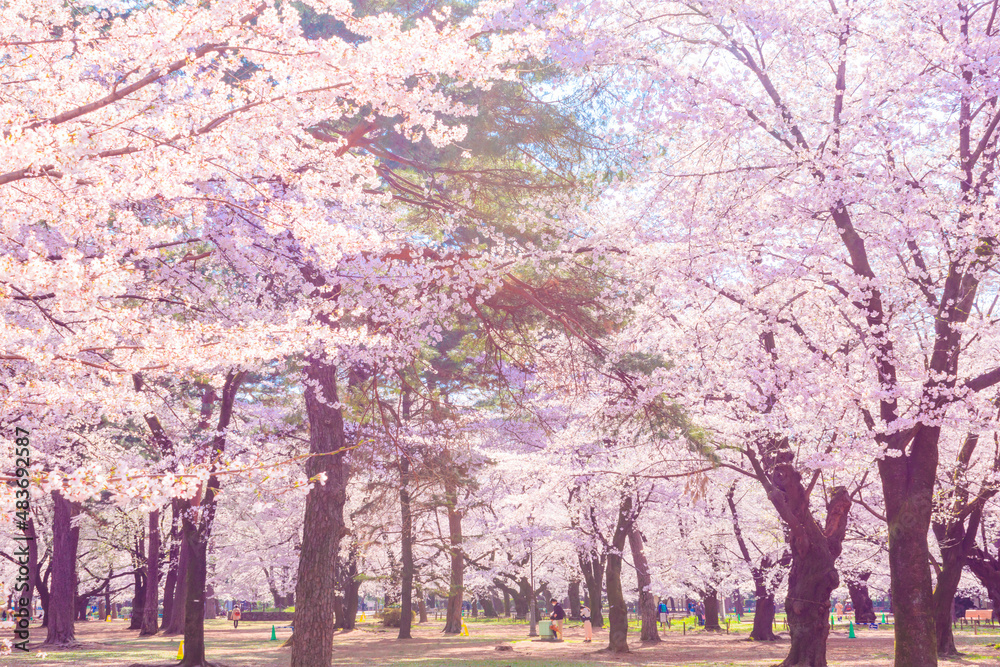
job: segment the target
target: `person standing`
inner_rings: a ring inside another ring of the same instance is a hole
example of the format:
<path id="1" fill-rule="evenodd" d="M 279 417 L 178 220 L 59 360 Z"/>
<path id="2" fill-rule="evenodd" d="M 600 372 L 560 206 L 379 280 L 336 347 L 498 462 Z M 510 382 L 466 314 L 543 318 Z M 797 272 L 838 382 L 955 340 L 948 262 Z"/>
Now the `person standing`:
<path id="1" fill-rule="evenodd" d="M 565 612 L 563 608 L 555 598 L 551 598 L 550 603 L 552 606 L 552 611 L 549 618 L 554 622 L 556 638 L 562 641 L 563 637 L 563 624 L 565 617 Z"/>
<path id="2" fill-rule="evenodd" d="M 241 618 L 241 610 L 239 606 L 238 606 L 233 609 L 232 617 L 234 625 L 234 629 L 238 629 L 238 624 Z"/>
<path id="3" fill-rule="evenodd" d="M 668 608 L 665 601 L 661 600 L 658 605 L 659 619 L 661 625 L 666 626 L 667 618 Z"/>
<path id="4" fill-rule="evenodd" d="M 585 634 L 585 638 L 583 641 L 586 643 L 590 643 L 593 639 L 591 616 L 591 610 L 585 604 L 581 604 L 581 610 L 580 612 Z"/>

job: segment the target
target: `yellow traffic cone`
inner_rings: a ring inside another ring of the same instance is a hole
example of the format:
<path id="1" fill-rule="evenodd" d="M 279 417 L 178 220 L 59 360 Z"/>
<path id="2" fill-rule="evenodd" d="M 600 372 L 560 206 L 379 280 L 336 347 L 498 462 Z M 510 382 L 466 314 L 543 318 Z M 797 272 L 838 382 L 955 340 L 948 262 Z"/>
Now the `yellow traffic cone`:
<path id="1" fill-rule="evenodd" d="M 184 648 L 184 643 L 183 638 L 180 642 L 176 659 L 181 661 L 184 657 L 184 653 L 183 646 Z"/>
<path id="2" fill-rule="evenodd" d="M 462 622 L 462 631 L 459 636 L 466 636 L 466 637 L 470 636 L 468 628 L 465 622 Z"/>
<path id="3" fill-rule="evenodd" d="M 361 622 L 365 622 L 366 620 L 365 612 L 363 611 L 362 611 L 360 620 Z"/>
<path id="4" fill-rule="evenodd" d="M 106 622 L 110 622 L 111 620 L 111 615 L 108 615 L 106 619 Z"/>

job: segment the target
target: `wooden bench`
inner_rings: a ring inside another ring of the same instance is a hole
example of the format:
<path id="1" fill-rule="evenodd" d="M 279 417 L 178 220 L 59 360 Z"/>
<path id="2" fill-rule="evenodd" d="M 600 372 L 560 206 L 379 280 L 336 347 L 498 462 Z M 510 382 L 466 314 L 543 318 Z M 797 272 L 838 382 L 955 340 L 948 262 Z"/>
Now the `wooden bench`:
<path id="1" fill-rule="evenodd" d="M 970 620 L 982 620 L 989 621 L 993 619 L 993 610 L 971 609 L 967 609 L 965 612 L 965 619 Z"/>

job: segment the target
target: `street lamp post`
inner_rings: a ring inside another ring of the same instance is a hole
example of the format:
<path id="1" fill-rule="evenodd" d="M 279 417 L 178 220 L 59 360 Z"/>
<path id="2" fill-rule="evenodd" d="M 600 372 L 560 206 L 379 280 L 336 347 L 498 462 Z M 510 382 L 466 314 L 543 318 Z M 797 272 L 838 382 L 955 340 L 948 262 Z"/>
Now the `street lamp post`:
<path id="1" fill-rule="evenodd" d="M 533 562 L 533 536 L 530 542 L 529 562 L 530 564 L 530 585 L 531 591 L 529 609 L 529 637 L 533 637 L 538 636 L 537 629 L 536 606 L 537 602 L 535 592 Z"/>

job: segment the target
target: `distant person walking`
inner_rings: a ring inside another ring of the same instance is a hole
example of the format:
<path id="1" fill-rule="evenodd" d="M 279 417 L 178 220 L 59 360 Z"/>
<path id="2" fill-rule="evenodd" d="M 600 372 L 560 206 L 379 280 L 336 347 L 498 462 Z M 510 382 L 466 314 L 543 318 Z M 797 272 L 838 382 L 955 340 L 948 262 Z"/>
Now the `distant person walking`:
<path id="1" fill-rule="evenodd" d="M 551 598 L 550 603 L 552 606 L 552 610 L 550 617 L 555 626 L 554 630 L 555 630 L 556 639 L 563 640 L 563 625 L 565 617 L 565 612 L 563 608 L 555 598 Z"/>
<path id="2" fill-rule="evenodd" d="M 233 614 L 232 617 L 234 625 L 234 629 L 238 629 L 238 624 L 241 618 L 241 611 L 239 607 L 235 607 L 233 610 Z"/>
<path id="3" fill-rule="evenodd" d="M 584 643 L 588 643 L 592 641 L 593 637 L 591 617 L 591 611 L 589 607 L 584 604 L 581 604 L 581 616 L 585 633 Z"/>
<path id="4" fill-rule="evenodd" d="M 666 625 L 667 621 L 668 608 L 666 603 L 661 600 L 658 606 L 659 620 L 661 625 Z"/>

